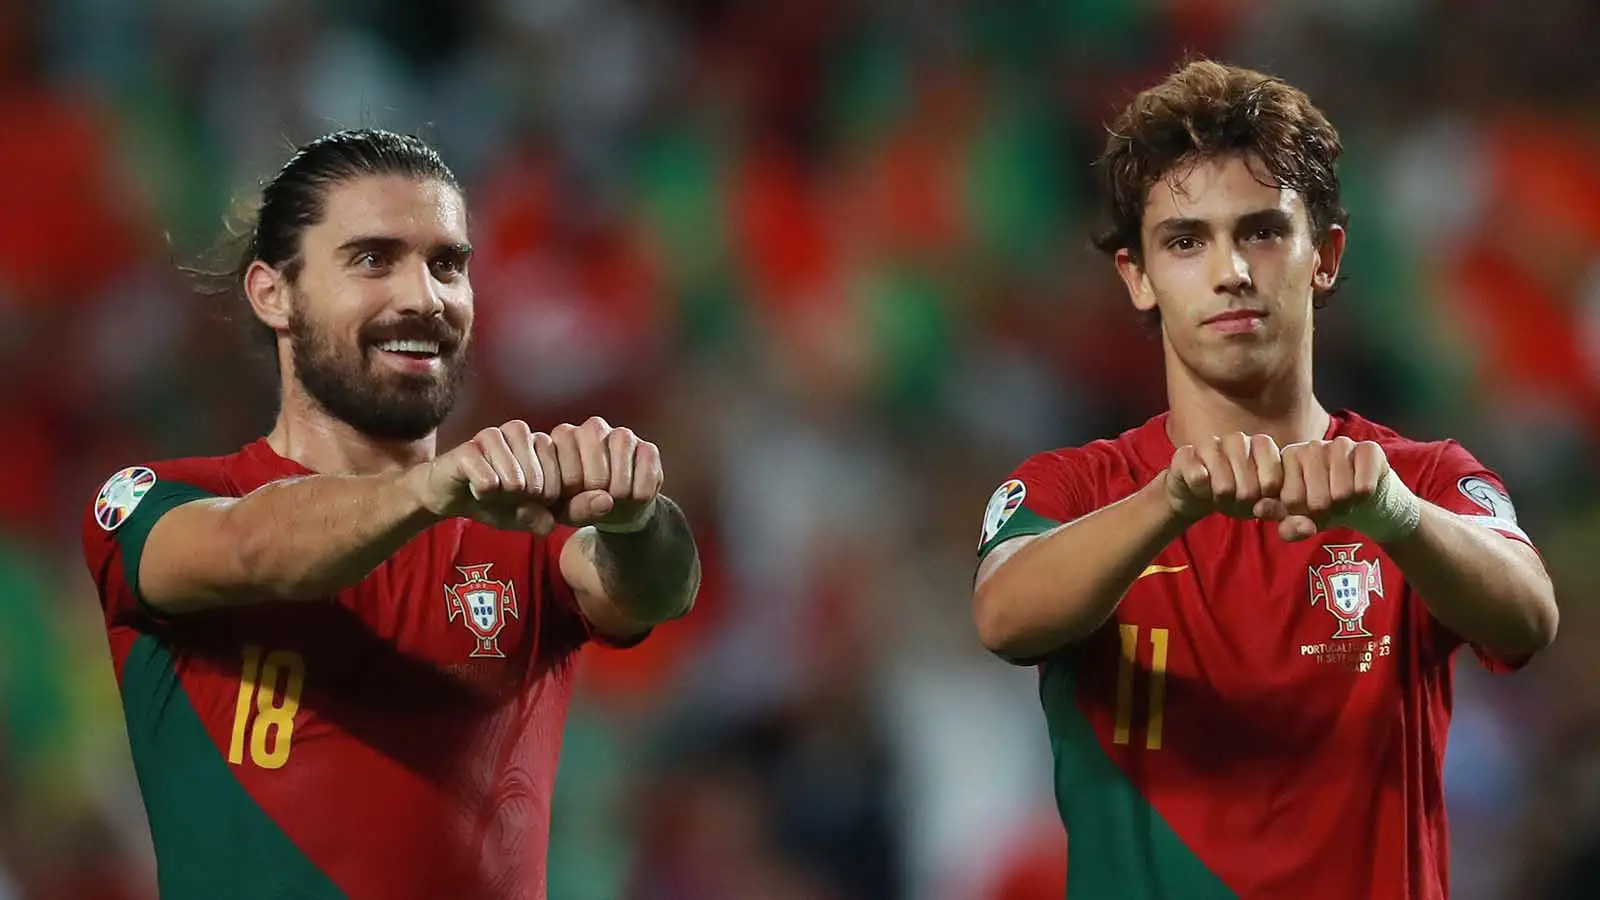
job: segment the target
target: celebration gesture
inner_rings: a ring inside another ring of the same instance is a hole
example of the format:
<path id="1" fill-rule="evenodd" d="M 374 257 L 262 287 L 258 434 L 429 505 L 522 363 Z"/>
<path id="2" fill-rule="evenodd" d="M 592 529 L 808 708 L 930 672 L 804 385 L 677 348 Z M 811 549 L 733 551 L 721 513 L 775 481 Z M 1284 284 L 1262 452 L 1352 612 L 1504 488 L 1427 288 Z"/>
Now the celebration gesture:
<path id="1" fill-rule="evenodd" d="M 589 524 L 606 531 L 629 531 L 643 526 L 653 512 L 664 478 L 659 449 L 626 427 L 614 428 L 597 416 L 579 426 L 560 424 L 547 433 L 532 431 L 525 421 L 515 420 L 482 430 L 470 440 L 418 468 L 424 506 L 438 516 L 466 516 L 502 529 L 526 529 L 545 535 L 558 523 L 579 527 Z"/>
<path id="2" fill-rule="evenodd" d="M 1281 448 L 1268 436 L 1234 433 L 1178 448 L 1164 477 L 1168 502 L 1176 514 L 1193 522 L 1215 511 L 1234 518 L 1254 518 L 1277 522 L 1280 536 L 1287 541 L 1303 540 L 1331 527 L 1350 527 L 1380 542 L 1397 540 L 1414 530 L 1420 517 L 1420 502 L 1392 470 L 1380 445 L 1370 441 L 1356 442 L 1347 437 L 1291 444 Z"/>

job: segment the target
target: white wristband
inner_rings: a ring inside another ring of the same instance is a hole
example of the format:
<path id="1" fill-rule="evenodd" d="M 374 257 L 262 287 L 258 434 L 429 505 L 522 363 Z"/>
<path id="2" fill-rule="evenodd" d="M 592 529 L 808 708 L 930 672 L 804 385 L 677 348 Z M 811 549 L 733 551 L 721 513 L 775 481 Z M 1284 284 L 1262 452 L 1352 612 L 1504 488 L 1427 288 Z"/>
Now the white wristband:
<path id="1" fill-rule="evenodd" d="M 627 534 L 636 533 L 643 530 L 649 526 L 658 508 L 657 502 L 653 498 L 642 513 L 631 521 L 620 523 L 595 523 L 591 526 L 598 532 L 608 534 Z"/>
<path id="2" fill-rule="evenodd" d="M 1330 524 L 1350 528 L 1380 543 L 1389 543 L 1405 538 L 1417 529 L 1421 516 L 1421 501 L 1391 468 L 1385 474 L 1374 493 L 1365 503 L 1333 519 Z"/>

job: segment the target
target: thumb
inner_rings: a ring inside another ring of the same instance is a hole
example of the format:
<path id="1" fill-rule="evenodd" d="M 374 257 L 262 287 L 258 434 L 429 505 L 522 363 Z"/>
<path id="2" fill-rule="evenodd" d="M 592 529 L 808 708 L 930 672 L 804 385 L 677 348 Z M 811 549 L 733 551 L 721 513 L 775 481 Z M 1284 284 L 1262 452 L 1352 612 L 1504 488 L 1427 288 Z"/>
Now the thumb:
<path id="1" fill-rule="evenodd" d="M 1278 522 L 1282 521 L 1289 516 L 1287 507 L 1282 501 L 1275 498 L 1262 498 L 1256 502 L 1252 508 L 1252 513 L 1257 519 Z"/>
<path id="2" fill-rule="evenodd" d="M 547 535 L 553 530 L 556 523 L 554 516 L 548 508 L 539 503 L 527 503 L 518 507 L 515 516 L 517 523 L 522 527 L 538 535 Z"/>
<path id="3" fill-rule="evenodd" d="M 580 493 L 569 502 L 569 516 L 572 521 L 579 524 L 587 524 L 598 520 L 611 512 L 616 502 L 606 490 L 593 490 Z"/>
<path id="4" fill-rule="evenodd" d="M 1315 521 L 1306 516 L 1290 515 L 1279 521 L 1278 530 L 1281 538 L 1286 541 L 1293 542 L 1307 539 L 1314 536 L 1320 530 Z"/>

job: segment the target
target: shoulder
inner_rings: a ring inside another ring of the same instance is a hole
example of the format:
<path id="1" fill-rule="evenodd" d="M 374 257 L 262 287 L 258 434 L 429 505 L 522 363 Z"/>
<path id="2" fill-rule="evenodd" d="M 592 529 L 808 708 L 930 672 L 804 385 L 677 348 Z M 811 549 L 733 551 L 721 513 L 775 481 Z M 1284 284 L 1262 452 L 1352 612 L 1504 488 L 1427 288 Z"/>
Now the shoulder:
<path id="1" fill-rule="evenodd" d="M 1108 480 L 1117 476 L 1129 474 L 1146 467 L 1149 460 L 1160 457 L 1163 465 L 1172 450 L 1164 451 L 1157 445 L 1165 441 L 1165 418 L 1164 414 L 1113 437 L 1098 439 L 1082 444 L 1041 451 L 1026 458 L 1017 468 L 1017 472 L 1036 473 L 1043 476 L 1075 477 Z"/>
<path id="2" fill-rule="evenodd" d="M 1408 437 L 1394 430 L 1354 416 L 1348 433 L 1353 439 L 1374 441 L 1382 447 L 1391 466 L 1414 492 L 1427 501 L 1455 513 L 1464 515 L 1507 534 L 1528 541 L 1527 536 L 1517 524 L 1517 514 L 1508 489 L 1500 474 L 1480 460 L 1460 442 L 1451 438 L 1419 440 Z"/>
<path id="3" fill-rule="evenodd" d="M 237 476 L 240 453 L 219 456 L 174 458 L 133 463 L 109 473 L 88 502 L 83 519 L 83 535 L 86 543 L 110 537 L 123 530 L 135 527 L 140 520 L 152 521 L 167 510 L 190 500 L 221 496 L 238 496 L 242 493 Z"/>
<path id="4" fill-rule="evenodd" d="M 1341 432 L 1355 440 L 1375 442 L 1382 448 L 1391 465 L 1411 485 L 1441 480 L 1456 481 L 1471 476 L 1490 476 L 1498 485 L 1499 479 L 1480 460 L 1461 443 L 1454 438 L 1419 439 L 1403 434 L 1395 429 L 1347 411 L 1340 411 Z"/>
<path id="5" fill-rule="evenodd" d="M 1039 533 L 1102 507 L 1137 489 L 1149 475 L 1144 460 L 1161 453 L 1149 449 L 1152 428 L 1165 428 L 1158 419 L 1115 437 L 1038 452 L 1024 459 L 992 493 L 984 510 L 979 553 L 984 553 L 1011 537 Z M 1165 430 L 1159 430 L 1156 438 L 1164 439 Z"/>

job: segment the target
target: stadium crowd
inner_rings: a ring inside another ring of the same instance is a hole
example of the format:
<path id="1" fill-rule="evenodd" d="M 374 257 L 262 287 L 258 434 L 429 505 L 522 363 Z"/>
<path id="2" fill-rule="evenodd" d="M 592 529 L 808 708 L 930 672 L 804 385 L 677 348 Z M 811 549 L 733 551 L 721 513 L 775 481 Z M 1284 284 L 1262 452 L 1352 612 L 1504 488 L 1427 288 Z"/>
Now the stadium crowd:
<path id="1" fill-rule="evenodd" d="M 271 423 L 273 370 L 244 340 L 242 303 L 192 294 L 175 265 L 204 253 L 230 203 L 279 165 L 292 142 L 350 124 L 417 132 L 437 145 L 468 189 L 478 252 L 476 374 L 450 426 L 455 436 L 517 414 L 538 425 L 602 414 L 662 446 L 670 491 L 696 522 L 707 569 L 699 609 L 630 652 L 586 650 L 558 788 L 550 895 L 566 900 L 1040 900 L 1059 897 L 1063 854 L 1033 676 L 983 653 L 966 604 L 984 500 L 1021 457 L 1134 426 L 1162 407 L 1159 346 L 1141 330 L 1110 267 L 1088 247 L 1098 216 L 1091 163 L 1114 107 L 1191 51 L 1259 67 L 1303 85 L 1341 129 L 1351 233 L 1347 285 L 1318 316 L 1321 397 L 1423 437 L 1456 437 L 1504 476 L 1556 579 L 1563 611 L 1558 643 L 1521 674 L 1494 678 L 1461 656 L 1447 769 L 1456 898 L 1585 897 L 1600 873 L 1600 636 L 1593 549 L 1600 539 L 1600 56 L 1600 6 L 1580 0 L 1525 4 L 1487 0 L 1173 0 L 1007 4 L 881 0 L 416 0 L 20 1 L 0 9 L 0 385 L 0 899 L 145 900 L 152 861 L 95 598 L 77 548 L 82 511 L 108 473 L 149 458 L 228 452 Z"/>

